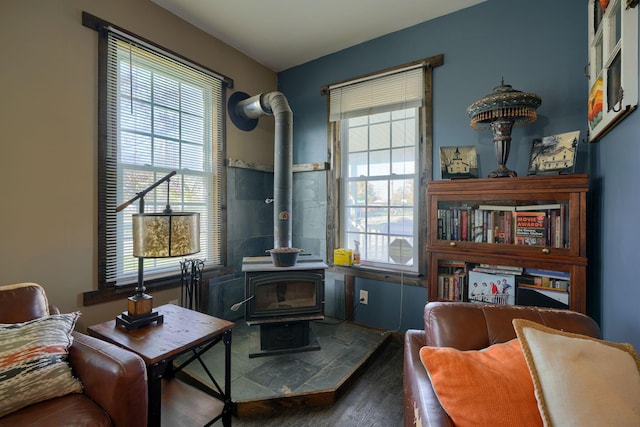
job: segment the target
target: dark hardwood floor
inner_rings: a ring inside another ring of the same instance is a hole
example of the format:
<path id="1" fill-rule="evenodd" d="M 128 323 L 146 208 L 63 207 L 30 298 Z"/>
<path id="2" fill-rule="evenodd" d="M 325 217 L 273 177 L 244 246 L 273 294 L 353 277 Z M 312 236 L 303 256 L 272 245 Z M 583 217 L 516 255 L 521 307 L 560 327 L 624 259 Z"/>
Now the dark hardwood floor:
<path id="1" fill-rule="evenodd" d="M 353 379 L 344 392 L 333 405 L 325 407 L 299 408 L 284 410 L 279 414 L 250 417 L 233 417 L 232 423 L 233 427 L 303 427 L 307 426 L 322 427 L 402 427 L 402 385 L 403 339 L 401 334 L 394 334 L 379 352 L 369 360 L 362 374 Z M 164 387 L 167 392 L 163 392 L 163 426 L 178 427 L 202 426 L 209 420 L 205 410 L 203 414 L 203 406 L 210 407 L 211 403 L 206 403 L 208 396 L 202 396 L 202 401 L 190 393 L 186 394 L 183 387 L 175 387 L 175 392 L 171 392 L 172 387 Z M 222 422 L 218 421 L 212 425 L 218 427 L 222 426 Z"/>

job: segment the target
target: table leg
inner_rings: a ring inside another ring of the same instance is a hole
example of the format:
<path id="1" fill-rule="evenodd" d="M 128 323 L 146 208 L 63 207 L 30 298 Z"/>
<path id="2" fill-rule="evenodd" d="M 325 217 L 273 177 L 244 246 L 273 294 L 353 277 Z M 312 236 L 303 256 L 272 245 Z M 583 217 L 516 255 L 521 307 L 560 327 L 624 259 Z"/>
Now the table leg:
<path id="1" fill-rule="evenodd" d="M 162 398 L 161 393 L 162 381 L 162 377 L 167 365 L 167 361 L 162 361 L 147 367 L 148 379 L 148 427 L 161 427 L 161 404 Z"/>
<path id="2" fill-rule="evenodd" d="M 222 419 L 223 425 L 225 427 L 231 427 L 232 404 L 231 395 L 231 352 L 232 330 L 230 329 L 224 333 L 223 340 L 225 347 L 225 379 L 224 402 L 224 411 Z"/>

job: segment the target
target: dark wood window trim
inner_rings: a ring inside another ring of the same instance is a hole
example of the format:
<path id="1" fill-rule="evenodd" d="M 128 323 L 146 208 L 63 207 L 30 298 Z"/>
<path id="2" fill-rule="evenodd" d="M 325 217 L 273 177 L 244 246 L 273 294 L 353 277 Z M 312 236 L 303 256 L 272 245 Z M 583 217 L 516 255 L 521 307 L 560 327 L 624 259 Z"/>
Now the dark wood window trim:
<path id="1" fill-rule="evenodd" d="M 332 267 L 337 270 L 352 276 L 390 282 L 426 286 L 426 247 L 427 225 L 426 198 L 426 188 L 428 181 L 432 179 L 433 167 L 433 69 L 444 64 L 444 54 L 440 54 L 425 58 L 339 82 L 329 84 L 321 87 L 321 94 L 328 94 L 330 86 L 337 85 L 348 81 L 364 79 L 379 74 L 390 72 L 419 64 L 424 64 L 424 105 L 420 110 L 420 184 L 418 200 L 418 238 L 420 246 L 418 263 L 419 267 L 418 274 L 401 273 L 394 271 L 385 271 L 363 267 Z M 327 175 L 327 252 L 326 256 L 329 263 L 333 264 L 333 251 L 340 245 L 340 205 L 339 182 L 341 174 L 340 135 L 339 122 L 332 123 L 328 121 L 327 132 L 330 148 L 332 169 Z M 327 111 L 329 111 L 329 97 L 327 96 Z"/>
<path id="2" fill-rule="evenodd" d="M 89 306 L 127 298 L 134 294 L 136 284 L 131 285 L 105 288 L 83 293 L 83 306 Z M 156 291 L 160 291 L 177 288 L 181 286 L 181 278 L 176 275 L 157 280 L 151 283 L 144 283 L 147 289 L 147 293 L 152 294 Z M 203 283 L 207 286 L 210 279 L 231 273 L 230 268 L 222 268 L 210 269 L 203 272 Z"/>
<path id="3" fill-rule="evenodd" d="M 101 33 L 111 29 L 124 34 L 138 41 L 152 49 L 171 56 L 178 61 L 201 68 L 203 72 L 211 74 L 221 80 L 223 87 L 233 88 L 234 80 L 209 68 L 187 58 L 171 50 L 165 48 L 109 22 L 83 11 L 82 16 L 82 25 Z M 137 284 L 117 286 L 99 281 L 99 289 L 85 292 L 82 294 L 84 306 L 92 305 L 124 299 L 132 295 Z M 179 274 L 145 282 L 147 293 L 180 287 L 181 279 Z M 99 37 L 98 78 L 99 91 L 105 92 L 106 78 L 104 73 L 106 58 L 106 37 Z M 229 273 L 229 268 L 221 265 L 211 267 L 204 271 L 203 280 L 206 284 L 212 278 Z M 105 254 L 105 236 L 98 234 L 98 252 Z M 105 105 L 99 101 L 98 111 L 99 117 L 103 116 Z M 106 153 L 100 151 L 105 148 L 100 144 L 98 156 L 102 159 L 106 158 Z M 104 126 L 99 126 L 99 138 L 103 138 Z M 225 210 L 226 200 L 222 200 L 222 209 Z M 99 271 L 104 270 L 104 266 L 97 265 Z M 223 252 L 222 258 L 224 264 L 226 256 Z M 105 257 L 99 256 L 99 264 Z M 99 200 L 101 200 L 101 194 L 98 194 Z M 98 227 L 99 231 L 105 227 Z"/>
<path id="4" fill-rule="evenodd" d="M 136 39 L 154 49 L 170 55 L 174 57 L 178 60 L 187 63 L 191 66 L 195 65 L 205 71 L 214 75 L 222 81 L 227 88 L 233 88 L 235 80 L 220 73 L 183 56 L 176 52 L 161 46 L 151 41 L 100 18 L 83 11 L 82 14 L 82 22 L 83 26 L 90 28 L 98 32 L 104 31 L 109 28 L 111 28 L 125 34 L 131 38 Z"/>

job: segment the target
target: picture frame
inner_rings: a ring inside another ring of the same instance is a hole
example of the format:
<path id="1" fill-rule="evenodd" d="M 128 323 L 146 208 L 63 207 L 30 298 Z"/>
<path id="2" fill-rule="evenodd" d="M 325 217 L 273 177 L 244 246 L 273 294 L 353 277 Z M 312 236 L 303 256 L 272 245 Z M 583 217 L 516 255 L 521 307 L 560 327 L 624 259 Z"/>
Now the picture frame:
<path id="1" fill-rule="evenodd" d="M 574 170 L 578 143 L 579 141 L 580 131 L 573 131 L 562 133 L 533 140 L 528 171 L 528 175 L 572 174 Z"/>
<path id="2" fill-rule="evenodd" d="M 478 178 L 478 162 L 476 146 L 448 146 L 446 147 L 440 147 L 440 162 L 442 179 L 461 179 Z"/>
<path id="3" fill-rule="evenodd" d="M 588 0 L 588 39 L 589 61 L 585 69 L 585 75 L 589 79 L 588 90 L 587 120 L 588 130 L 586 137 L 589 142 L 595 142 L 600 139 L 638 107 L 638 2 L 634 0 Z"/>

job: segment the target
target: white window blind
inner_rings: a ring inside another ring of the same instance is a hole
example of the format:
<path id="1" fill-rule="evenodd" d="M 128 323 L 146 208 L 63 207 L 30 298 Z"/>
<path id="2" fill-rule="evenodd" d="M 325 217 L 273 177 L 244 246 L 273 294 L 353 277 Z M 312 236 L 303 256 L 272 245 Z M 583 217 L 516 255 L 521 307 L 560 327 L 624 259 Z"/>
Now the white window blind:
<path id="1" fill-rule="evenodd" d="M 406 70 L 399 70 L 390 74 L 385 74 L 381 76 L 374 76 L 362 81 L 354 81 L 329 87 L 330 105 L 329 120 L 333 122 L 344 119 L 410 108 L 421 107 L 423 103 L 424 87 L 424 76 L 423 65 Z"/>
<path id="2" fill-rule="evenodd" d="M 170 181 L 170 204 L 174 211 L 200 212 L 201 252 L 192 256 L 204 260 L 207 265 L 220 265 L 222 257 L 221 240 L 223 183 L 220 179 L 224 160 L 223 151 L 224 95 L 223 82 L 218 78 L 158 52 L 124 39 L 119 35 L 109 33 L 106 62 L 106 134 L 101 156 L 100 204 L 102 229 L 100 237 L 106 241 L 103 278 L 104 282 L 118 285 L 136 282 L 137 258 L 132 257 L 132 233 L 131 218 L 139 209 L 138 201 L 117 214 L 115 207 L 128 200 L 173 170 L 178 172 Z M 180 259 L 145 259 L 145 279 L 180 274 Z M 144 197 L 145 212 L 162 212 L 167 202 L 167 187 L 164 183 Z"/>
<path id="3" fill-rule="evenodd" d="M 419 180 L 419 108 L 423 106 L 424 92 L 424 65 L 414 65 L 409 67 L 340 84 L 329 87 L 330 105 L 330 121 L 340 121 L 341 165 L 340 205 L 341 245 L 347 248 L 361 247 L 361 265 L 377 268 L 412 271 L 418 271 L 418 250 L 419 246 L 417 213 Z"/>

